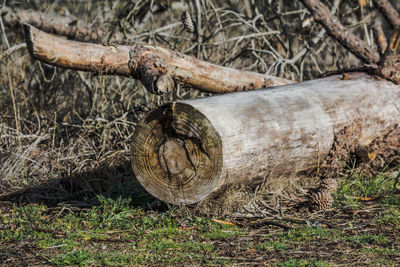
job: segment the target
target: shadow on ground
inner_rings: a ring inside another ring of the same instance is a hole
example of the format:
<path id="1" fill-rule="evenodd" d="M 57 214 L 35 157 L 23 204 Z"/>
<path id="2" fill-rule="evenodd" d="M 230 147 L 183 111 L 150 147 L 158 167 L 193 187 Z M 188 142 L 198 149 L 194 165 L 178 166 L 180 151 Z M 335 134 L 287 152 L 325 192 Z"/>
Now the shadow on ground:
<path id="1" fill-rule="evenodd" d="M 72 175 L 63 174 L 59 179 L 32 187 L 27 188 L 1 196 L 0 201 L 6 201 L 18 204 L 28 204 L 32 203 L 39 204 L 43 204 L 49 207 L 62 206 L 69 206 L 83 208 L 88 208 L 100 204 L 99 197 L 115 199 L 122 198 L 130 200 L 131 206 L 146 209 L 153 209 L 162 210 L 167 208 L 166 204 L 151 196 L 141 185 L 137 180 L 134 175 L 131 168 L 130 162 L 126 161 L 114 166 L 109 166 L 105 164 L 89 172 L 83 172 Z"/>

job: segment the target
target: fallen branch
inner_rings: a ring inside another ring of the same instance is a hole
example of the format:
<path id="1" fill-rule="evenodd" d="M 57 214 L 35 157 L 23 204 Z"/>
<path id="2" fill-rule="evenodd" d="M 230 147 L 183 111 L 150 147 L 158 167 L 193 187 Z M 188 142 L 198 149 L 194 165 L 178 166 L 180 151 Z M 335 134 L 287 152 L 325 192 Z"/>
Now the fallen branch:
<path id="1" fill-rule="evenodd" d="M 14 27 L 20 24 L 30 24 L 43 30 L 50 33 L 54 33 L 65 36 L 71 39 L 86 41 L 100 41 L 104 37 L 105 33 L 101 28 L 91 25 L 89 25 L 73 16 L 64 16 L 51 13 L 49 14 L 44 14 L 40 12 L 32 10 L 26 10 L 15 8 L 4 7 L 0 10 L 4 24 L 10 27 Z M 122 41 L 123 37 L 123 33 L 117 32 L 110 37 L 114 42 Z"/>
<path id="2" fill-rule="evenodd" d="M 393 36 L 390 44 L 388 48 L 385 47 L 385 42 L 383 33 L 379 26 L 375 27 L 375 33 L 380 40 L 378 38 L 379 53 L 373 49 L 365 42 L 355 35 L 349 30 L 344 27 L 336 17 L 331 14 L 324 4 L 323 4 L 318 0 L 300 0 L 310 11 L 313 15 L 314 19 L 322 25 L 332 37 L 344 46 L 347 50 L 369 65 L 362 67 L 363 71 L 373 73 L 391 81 L 397 84 L 400 84 L 400 55 L 396 53 L 400 40 L 400 38 L 396 31 Z M 386 0 L 378 0 L 374 3 L 381 7 L 381 11 L 387 16 L 395 28 L 400 21 L 396 21 L 399 17 L 398 12 L 389 9 L 393 8 Z"/>
<path id="3" fill-rule="evenodd" d="M 355 35 L 349 30 L 343 26 L 337 18 L 331 14 L 327 7 L 318 0 L 301 0 L 302 3 L 309 9 L 313 16 L 316 21 L 321 24 L 332 37 L 338 41 L 353 54 L 366 63 L 372 64 L 376 64 L 380 61 L 380 56 L 378 52 L 374 51 L 368 44 Z"/>
<path id="4" fill-rule="evenodd" d="M 233 69 L 209 63 L 181 53 L 172 51 L 164 48 L 147 45 L 136 45 L 130 46 L 122 45 L 110 46 L 66 40 L 44 32 L 30 25 L 24 26 L 28 50 L 32 57 L 52 65 L 71 69 L 87 71 L 102 74 L 116 74 L 139 79 L 148 90 L 154 93 L 165 93 L 171 90 L 177 83 L 192 87 L 203 91 L 215 93 L 222 93 L 251 90 L 293 83 L 293 81 L 277 77 Z"/>
<path id="5" fill-rule="evenodd" d="M 380 11 L 387 20 L 395 30 L 400 30 L 400 16 L 396 10 L 390 3 L 389 1 L 385 0 L 375 0 L 373 1 L 375 5 Z"/>

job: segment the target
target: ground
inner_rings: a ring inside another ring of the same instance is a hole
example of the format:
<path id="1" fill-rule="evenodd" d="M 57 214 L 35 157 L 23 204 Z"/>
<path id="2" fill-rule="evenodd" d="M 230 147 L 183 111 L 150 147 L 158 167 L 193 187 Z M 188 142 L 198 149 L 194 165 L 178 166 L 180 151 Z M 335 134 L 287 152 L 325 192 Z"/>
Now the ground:
<path id="1" fill-rule="evenodd" d="M 43 189 L 35 189 L 14 195 L 7 201 L 0 202 L 0 260 L 4 266 L 63 265 L 111 265 L 115 266 L 138 265 L 232 265 L 241 264 L 275 266 L 297 266 L 380 265 L 389 266 L 396 265 L 400 260 L 400 191 L 393 187 L 396 181 L 393 176 L 384 175 L 372 177 L 354 175 L 342 181 L 336 194 L 333 208 L 324 211 L 312 212 L 298 200 L 282 197 L 280 210 L 277 215 L 269 209 L 274 203 L 267 199 L 257 206 L 262 213 L 255 211 L 250 206 L 241 213 L 236 212 L 229 215 L 211 215 L 203 212 L 201 205 L 186 207 L 170 206 L 152 198 L 143 191 L 132 196 L 122 195 L 112 198 L 98 195 L 96 200 L 82 200 L 77 205 L 47 203 L 42 199 L 34 203 L 24 197 L 44 194 Z M 51 196 L 61 191 L 46 191 Z M 253 202 L 261 199 L 253 196 Z M 131 185 L 136 188 L 140 185 Z"/>

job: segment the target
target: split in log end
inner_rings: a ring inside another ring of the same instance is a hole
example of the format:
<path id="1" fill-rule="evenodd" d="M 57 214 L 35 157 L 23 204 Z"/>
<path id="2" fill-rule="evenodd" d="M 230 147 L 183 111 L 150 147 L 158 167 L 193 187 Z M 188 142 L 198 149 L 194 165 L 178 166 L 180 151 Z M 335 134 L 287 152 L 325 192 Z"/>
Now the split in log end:
<path id="1" fill-rule="evenodd" d="M 138 126 L 133 136 L 132 153 L 132 159 L 133 169 L 137 178 L 147 191 L 156 197 L 166 202 L 176 204 L 192 204 L 200 201 L 212 193 L 217 188 L 222 168 L 222 148 L 221 137 L 207 118 L 199 111 L 187 104 L 181 103 L 171 103 L 160 107 L 149 114 Z"/>

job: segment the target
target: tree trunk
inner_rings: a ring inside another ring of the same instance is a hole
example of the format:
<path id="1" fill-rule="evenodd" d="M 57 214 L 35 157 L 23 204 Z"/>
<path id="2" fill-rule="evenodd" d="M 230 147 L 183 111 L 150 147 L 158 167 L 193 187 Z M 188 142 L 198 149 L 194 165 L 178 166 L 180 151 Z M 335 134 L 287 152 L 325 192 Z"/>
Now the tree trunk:
<path id="1" fill-rule="evenodd" d="M 132 161 L 134 173 L 140 182 L 152 195 L 166 202 L 177 204 L 190 204 L 198 202 L 227 185 L 238 183 L 248 183 L 263 178 L 272 173 L 276 175 L 297 172 L 314 168 L 319 164 L 319 159 L 324 159 L 333 148 L 334 141 L 342 139 L 346 142 L 364 146 L 376 138 L 389 132 L 400 124 L 400 88 L 391 82 L 359 73 L 353 73 L 349 76 L 335 76 L 297 84 L 278 87 L 273 89 L 235 93 L 207 98 L 173 102 L 160 107 L 151 112 L 138 126 L 134 134 L 132 146 Z"/>

